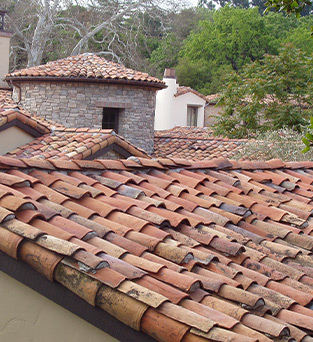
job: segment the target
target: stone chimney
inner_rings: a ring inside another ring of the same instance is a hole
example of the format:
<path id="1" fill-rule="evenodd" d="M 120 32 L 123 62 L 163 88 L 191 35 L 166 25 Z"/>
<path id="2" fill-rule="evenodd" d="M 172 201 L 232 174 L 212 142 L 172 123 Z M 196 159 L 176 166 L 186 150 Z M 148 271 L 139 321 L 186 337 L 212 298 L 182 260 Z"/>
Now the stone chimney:
<path id="1" fill-rule="evenodd" d="M 12 33 L 4 31 L 4 21 L 5 15 L 8 11 L 0 9 L 0 52 L 1 50 L 0 57 L 0 88 L 9 88 L 8 84 L 4 81 L 3 82 L 4 75 L 8 74 L 9 70 L 9 64 L 10 42 L 10 38 L 12 37 Z"/>

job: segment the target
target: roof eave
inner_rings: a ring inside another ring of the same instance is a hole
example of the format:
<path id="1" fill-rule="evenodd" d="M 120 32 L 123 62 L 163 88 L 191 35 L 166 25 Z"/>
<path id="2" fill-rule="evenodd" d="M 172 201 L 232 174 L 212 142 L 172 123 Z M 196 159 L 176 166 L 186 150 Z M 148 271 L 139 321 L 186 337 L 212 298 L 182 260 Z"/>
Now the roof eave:
<path id="1" fill-rule="evenodd" d="M 78 82 L 99 83 L 122 84 L 128 85 L 132 85 L 150 88 L 162 89 L 167 87 L 166 84 L 161 83 L 157 82 L 145 81 L 130 80 L 122 79 L 113 79 L 91 78 L 84 78 L 78 77 L 80 78 L 68 77 L 54 77 L 46 76 L 42 77 L 32 76 L 9 76 L 4 78 L 5 81 L 21 81 L 19 82 L 27 81 L 31 81 L 44 82 L 48 81 L 59 82 Z"/>

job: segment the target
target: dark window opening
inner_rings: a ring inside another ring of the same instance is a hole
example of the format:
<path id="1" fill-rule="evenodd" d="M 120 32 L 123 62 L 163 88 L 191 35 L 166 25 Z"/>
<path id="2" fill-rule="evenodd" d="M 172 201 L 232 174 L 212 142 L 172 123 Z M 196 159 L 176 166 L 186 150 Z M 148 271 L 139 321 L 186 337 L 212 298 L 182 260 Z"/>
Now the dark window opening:
<path id="1" fill-rule="evenodd" d="M 118 132 L 118 126 L 120 109 L 118 108 L 103 108 L 102 128 L 105 129 L 114 129 L 117 134 Z"/>
<path id="2" fill-rule="evenodd" d="M 198 108 L 193 106 L 188 106 L 187 109 L 187 126 L 197 126 L 198 116 Z"/>

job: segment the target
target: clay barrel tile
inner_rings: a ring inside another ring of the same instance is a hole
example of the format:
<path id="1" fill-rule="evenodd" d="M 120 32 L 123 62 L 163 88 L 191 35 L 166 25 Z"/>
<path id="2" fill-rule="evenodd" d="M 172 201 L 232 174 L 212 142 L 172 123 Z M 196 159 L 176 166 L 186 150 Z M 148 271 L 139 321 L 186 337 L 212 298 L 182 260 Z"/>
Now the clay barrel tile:
<path id="1" fill-rule="evenodd" d="M 211 308 L 210 307 L 189 299 L 185 299 L 179 304 L 182 306 L 187 309 L 195 312 L 210 319 L 215 322 L 219 326 L 228 329 L 232 329 L 235 325 L 239 323 L 239 321 L 223 313 Z"/>
<path id="2" fill-rule="evenodd" d="M 156 308 L 157 308 L 162 304 L 167 301 L 168 301 L 168 298 L 167 298 L 153 290 L 150 290 L 142 286 L 131 281 L 126 280 L 122 283 L 121 283 L 117 289 L 117 290 L 126 294 L 141 302 L 146 304 L 151 307 Z"/>
<path id="3" fill-rule="evenodd" d="M 208 340 L 210 339 L 199 336 L 193 334 L 189 332 L 187 332 L 182 340 L 182 342 L 211 342 L 214 340 Z"/>
<path id="4" fill-rule="evenodd" d="M 14 214 L 10 211 L 4 208 L 0 207 L 0 223 L 4 222 L 8 220 L 10 220 L 14 218 Z"/>
<path id="5" fill-rule="evenodd" d="M 8 230 L 4 228 L 0 227 L 0 250 L 7 254 L 8 255 L 16 259 L 17 259 L 18 253 L 18 248 L 20 244 L 23 239 L 23 237 Z"/>
<path id="6" fill-rule="evenodd" d="M 8 221 L 2 222 L 2 226 L 15 233 L 21 236 L 25 237 L 29 239 L 34 240 L 44 234 L 41 230 L 37 228 L 25 223 L 15 219 L 13 219 Z"/>
<path id="7" fill-rule="evenodd" d="M 80 249 L 81 250 L 78 250 L 71 256 L 75 259 L 81 263 L 87 266 L 91 269 L 93 270 L 100 269 L 104 267 L 108 267 L 109 264 L 101 258 L 90 253 L 84 250 Z"/>
<path id="8" fill-rule="evenodd" d="M 30 186 L 31 183 L 26 179 L 21 177 L 6 173 L 2 173 L 1 175 L 0 182 L 1 184 L 9 186 L 21 187 L 26 186 Z"/>
<path id="9" fill-rule="evenodd" d="M 312 293 L 305 293 L 292 287 L 286 285 L 281 282 L 269 281 L 266 286 L 266 287 L 291 298 L 301 305 L 305 306 L 312 302 L 313 298 Z"/>
<path id="10" fill-rule="evenodd" d="M 55 270 L 54 276 L 55 280 L 86 301 L 91 305 L 95 306 L 95 301 L 97 292 L 101 286 L 101 282 L 91 278 L 87 275 L 75 269 L 63 264 L 64 263 L 59 263 Z"/>
<path id="11" fill-rule="evenodd" d="M 175 272 L 167 268 L 162 268 L 158 273 L 154 274 L 155 273 L 150 273 L 151 276 L 160 280 L 163 281 L 168 284 L 173 285 L 179 289 L 188 292 L 194 292 L 198 287 L 199 289 L 201 284 L 200 281 L 184 274 Z"/>
<path id="12" fill-rule="evenodd" d="M 67 199 L 62 203 L 62 206 L 66 207 L 66 208 L 71 210 L 80 216 L 88 219 L 94 215 L 98 214 L 95 211 L 84 206 Z"/>
<path id="13" fill-rule="evenodd" d="M 43 184 L 49 187 L 55 182 L 59 180 L 58 178 L 46 172 L 41 171 L 37 170 L 35 170 L 29 173 L 32 177 L 33 177 L 37 179 Z"/>
<path id="14" fill-rule="evenodd" d="M 281 319 L 281 320 L 300 328 L 308 329 L 311 333 L 313 330 L 313 318 L 306 315 L 304 315 L 291 311 L 283 309 L 277 314 L 277 318 Z"/>
<path id="15" fill-rule="evenodd" d="M 248 305 L 251 308 L 257 308 L 264 305 L 265 303 L 263 298 L 253 293 L 248 292 L 241 289 L 235 288 L 226 284 L 222 285 L 218 292 L 218 293 L 221 297 L 235 301 L 244 304 Z"/>
<path id="16" fill-rule="evenodd" d="M 99 216 L 94 216 L 92 221 L 100 225 L 106 229 L 107 230 L 115 233 L 119 235 L 124 236 L 133 229 L 129 227 L 110 220 Z"/>
<path id="17" fill-rule="evenodd" d="M 245 314 L 247 315 L 244 315 L 241 321 L 244 325 L 268 335 L 276 337 L 280 337 L 285 336 L 290 334 L 290 332 L 288 328 L 284 325 L 270 321 L 264 318 L 250 314 Z"/>
<path id="18" fill-rule="evenodd" d="M 169 302 L 164 302 L 158 309 L 159 312 L 173 319 L 177 320 L 177 321 L 198 329 L 204 332 L 207 332 L 211 330 L 215 324 L 212 320 L 208 318 L 187 309 L 181 306 L 173 304 Z"/>
<path id="19" fill-rule="evenodd" d="M 247 342 L 255 342 L 259 341 L 255 338 L 250 337 L 235 333 L 231 331 L 224 329 L 216 327 L 213 327 L 208 333 L 204 333 L 201 331 L 197 329 L 191 328 L 190 332 L 199 336 L 204 337 L 210 340 L 221 342 L 227 341 L 231 341 L 236 342 L 234 341 Z"/>
<path id="20" fill-rule="evenodd" d="M 199 274 L 192 272 L 187 271 L 183 271 L 182 274 L 186 276 L 188 276 L 197 280 L 201 282 L 203 288 L 206 290 L 217 293 L 220 289 L 223 284 L 225 284 L 225 282 L 217 277 L 214 277 L 213 279 L 204 275 Z"/>
<path id="21" fill-rule="evenodd" d="M 184 336 L 190 328 L 190 327 L 164 315 L 151 308 L 145 312 L 142 318 L 141 323 L 141 330 L 158 341 L 167 342 L 181 342 Z"/>
<path id="22" fill-rule="evenodd" d="M 262 333 L 261 333 L 246 326 L 240 323 L 239 323 L 231 330 L 236 333 L 254 338 L 255 338 L 260 342 L 273 342 L 273 339 L 268 337 Z M 279 340 L 280 341 L 281 341 L 280 337 Z"/>
<path id="23" fill-rule="evenodd" d="M 154 212 L 154 209 L 158 209 L 159 208 L 151 207 L 147 208 L 147 210 L 144 210 L 138 207 L 133 206 L 126 212 L 131 215 L 142 219 L 153 224 L 159 225 L 163 225 L 168 224 L 169 221 L 165 215 L 164 217 L 163 213 L 165 212 L 159 213 Z"/>
<path id="24" fill-rule="evenodd" d="M 197 242 L 197 241 L 183 233 L 180 232 L 176 230 L 165 227 L 164 226 L 164 230 L 168 233 L 169 233 L 172 238 L 183 245 L 182 248 L 191 247 L 199 246 L 201 244 Z M 189 226 L 184 225 L 180 225 L 179 228 L 184 226 L 189 227 Z"/>
<path id="25" fill-rule="evenodd" d="M 31 222 L 33 227 L 35 227 L 39 229 L 45 233 L 56 237 L 60 239 L 69 241 L 74 235 L 69 233 L 39 218 L 36 218 Z"/>
<path id="26" fill-rule="evenodd" d="M 83 197 L 78 200 L 76 200 L 76 203 L 80 204 L 80 205 L 88 208 L 95 211 L 95 212 L 101 216 L 105 217 L 109 215 L 111 213 L 115 211 L 119 211 L 116 208 L 105 203 L 99 201 L 90 197 Z"/>
<path id="27" fill-rule="evenodd" d="M 15 196 L 11 195 L 9 195 L 1 197 L 0 202 L 0 206 L 12 211 L 23 210 L 28 209 L 35 210 L 36 208 L 30 201 L 25 199 L 19 198 Z"/>
<path id="28" fill-rule="evenodd" d="M 60 216 L 57 216 L 52 218 L 49 222 L 50 223 L 56 226 L 61 229 L 62 229 L 75 236 L 79 239 L 84 239 L 84 237 L 92 232 L 92 230 L 71 220 L 65 218 Z"/>
<path id="29" fill-rule="evenodd" d="M 33 200 L 38 201 L 42 199 L 47 199 L 47 197 L 39 192 L 30 187 L 21 187 L 17 189 L 19 190 L 18 191 L 24 194 L 26 198 L 31 198 Z"/>
<path id="30" fill-rule="evenodd" d="M 42 199 L 38 201 L 42 204 L 47 207 L 59 213 L 62 217 L 67 218 L 74 214 L 75 213 L 71 210 L 67 208 L 62 205 L 52 202 L 47 199 Z"/>
<path id="31" fill-rule="evenodd" d="M 108 267 L 106 267 L 99 270 L 98 270 L 94 273 L 90 273 L 91 277 L 96 279 L 106 285 L 112 288 L 115 288 L 119 286 L 126 278 L 125 276 L 114 270 Z"/>
<path id="32" fill-rule="evenodd" d="M 145 270 L 143 270 L 134 265 L 130 264 L 129 263 L 125 261 L 109 255 L 107 254 L 101 253 L 97 255 L 109 264 L 109 267 L 114 270 L 125 276 L 128 280 L 138 279 L 142 277 L 146 274 Z M 131 254 L 125 254 L 125 256 L 129 255 Z"/>
<path id="33" fill-rule="evenodd" d="M 159 270 L 165 266 L 155 262 L 153 262 L 142 257 L 138 257 L 129 253 L 123 256 L 122 259 L 127 262 L 127 263 L 132 265 L 145 271 L 155 273 L 159 272 Z"/>
<path id="34" fill-rule="evenodd" d="M 72 185 L 66 182 L 59 180 L 58 180 L 54 182 L 50 186 L 52 189 L 64 195 L 74 199 L 79 199 L 85 196 L 91 196 L 91 193 L 88 191 Z"/>
<path id="35" fill-rule="evenodd" d="M 155 248 L 154 252 L 155 254 L 180 265 L 189 261 L 193 259 L 193 254 L 188 251 L 178 247 L 172 246 L 162 242 L 160 242 Z"/>
<path id="36" fill-rule="evenodd" d="M 46 277 L 48 280 L 53 281 L 54 279 L 54 272 L 55 268 L 62 259 L 62 256 L 61 256 L 38 245 L 32 242 L 31 242 L 25 240 L 21 242 L 18 253 L 18 258 L 25 262 L 33 268 L 42 275 Z"/>
<path id="37" fill-rule="evenodd" d="M 209 307 L 219 312 L 221 312 L 239 321 L 241 321 L 242 318 L 248 311 L 242 308 L 241 306 L 219 298 L 211 296 L 205 296 L 201 301 L 200 303 Z"/>
<path id="38" fill-rule="evenodd" d="M 77 215 L 73 214 L 69 219 L 74 222 L 91 230 L 91 234 L 88 234 L 88 238 L 91 238 L 91 235 L 96 235 L 102 238 L 107 234 L 111 232 L 111 229 L 95 221 L 97 220 L 91 220 L 84 217 Z"/>
<path id="39" fill-rule="evenodd" d="M 153 251 L 158 244 L 160 243 L 160 239 L 138 232 L 132 231 L 127 231 L 126 235 L 125 236 L 126 238 L 136 242 L 142 245 L 147 247 L 150 250 L 148 251 Z"/>
<path id="40" fill-rule="evenodd" d="M 133 241 L 127 239 L 114 233 L 109 233 L 103 238 L 113 244 L 125 249 L 127 251 L 137 256 L 141 256 L 147 249 L 147 247 L 141 245 Z"/>
<path id="41" fill-rule="evenodd" d="M 61 204 L 67 200 L 68 200 L 68 197 L 61 194 L 53 190 L 47 186 L 40 183 L 37 183 L 33 186 L 35 190 L 44 195 L 52 202 L 54 202 L 60 204 Z"/>
<path id="42" fill-rule="evenodd" d="M 254 294 L 262 297 L 263 298 L 276 304 L 281 308 L 283 308 L 288 309 L 291 305 L 296 304 L 294 300 L 273 290 L 259 286 L 260 285 L 255 285 L 250 286 L 249 291 L 252 294 Z"/>
<path id="43" fill-rule="evenodd" d="M 305 341 L 310 342 L 311 340 L 311 338 L 303 331 L 298 328 L 279 319 L 269 314 L 265 314 L 264 317 L 265 318 L 272 321 L 277 322 L 277 323 L 286 325 L 289 329 L 290 331 L 290 337 L 294 338 L 296 341 L 307 342 Z"/>
<path id="44" fill-rule="evenodd" d="M 41 235 L 43 236 L 39 236 L 36 240 L 36 244 L 37 244 L 49 250 L 57 253 L 63 255 L 70 256 L 72 255 L 81 248 L 81 247 L 72 243 L 71 242 L 60 239 L 53 236 L 47 235 Z"/>
<path id="45" fill-rule="evenodd" d="M 138 331 L 140 330 L 140 323 L 143 316 L 148 307 L 146 304 L 142 303 L 127 295 L 109 287 L 102 285 L 99 290 L 96 297 L 96 305 L 110 314 L 125 324 Z"/>
<path id="46" fill-rule="evenodd" d="M 110 213 L 107 218 L 109 220 L 131 228 L 135 230 L 135 231 L 139 231 L 145 226 L 149 223 L 148 222 L 140 218 L 132 216 L 128 214 L 120 212 L 114 212 Z"/>
<path id="47" fill-rule="evenodd" d="M 124 249 L 111 243 L 111 242 L 104 240 L 98 237 L 91 238 L 93 239 L 88 240 L 88 244 L 89 243 L 100 248 L 101 249 L 106 253 L 117 258 L 119 258 L 123 255 L 127 253 L 128 252 Z"/>
<path id="48" fill-rule="evenodd" d="M 146 275 L 141 278 L 134 281 L 136 282 L 136 283 L 160 294 L 169 299 L 172 303 L 177 304 L 183 299 L 188 297 L 188 294 L 185 293 L 169 285 L 155 279 L 148 275 Z"/>
<path id="49" fill-rule="evenodd" d="M 32 210 L 23 210 L 21 211 L 17 211 L 16 214 L 17 219 L 25 223 L 29 223 L 33 220 L 37 218 L 39 218 L 44 219 L 44 218 L 39 212 Z"/>

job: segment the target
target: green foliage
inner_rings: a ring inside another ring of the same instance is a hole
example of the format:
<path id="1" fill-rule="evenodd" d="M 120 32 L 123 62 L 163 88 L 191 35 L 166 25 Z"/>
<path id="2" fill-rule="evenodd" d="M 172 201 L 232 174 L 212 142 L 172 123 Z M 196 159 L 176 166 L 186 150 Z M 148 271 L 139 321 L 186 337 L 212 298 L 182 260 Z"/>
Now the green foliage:
<path id="1" fill-rule="evenodd" d="M 310 159 L 313 160 L 313 151 L 305 155 L 301 152 L 302 148 L 301 137 L 301 133 L 295 131 L 291 129 L 284 128 L 278 131 L 269 131 L 257 134 L 254 139 L 243 145 L 239 153 L 234 156 L 237 160 L 241 158 L 255 160 L 267 160 L 277 158 L 286 161 L 301 161 Z"/>
<path id="2" fill-rule="evenodd" d="M 219 64 L 227 64 L 232 66 L 233 70 L 238 70 L 246 63 L 261 58 L 264 53 L 269 52 L 270 35 L 257 9 L 248 9 L 248 10 L 226 6 L 213 14 L 212 20 L 207 20 L 200 22 L 198 30 L 192 33 L 186 41 L 183 50 L 183 54 L 193 60 L 201 60 L 214 61 Z"/>
<path id="3" fill-rule="evenodd" d="M 300 17 L 301 13 L 302 12 L 307 9 L 307 8 L 312 6 L 312 1 L 310 0 L 267 0 L 265 4 L 267 7 L 267 12 L 271 9 L 275 10 L 276 12 L 280 11 L 284 11 L 289 14 L 293 13 L 294 14 L 298 17 Z"/>
<path id="4" fill-rule="evenodd" d="M 256 132 L 261 132 L 288 127 L 300 131 L 302 126 L 306 125 L 306 121 L 312 113 L 313 95 L 312 57 L 309 57 L 300 50 L 295 48 L 292 44 L 287 44 L 282 46 L 279 55 L 275 56 L 271 55 L 266 55 L 262 61 L 249 64 L 244 67 L 241 73 L 234 73 L 230 77 L 221 96 L 220 103 L 224 108 L 223 113 L 215 128 L 215 133 L 238 138 L 253 137 Z"/>
<path id="5" fill-rule="evenodd" d="M 308 132 L 306 132 L 305 137 L 302 137 L 302 141 L 305 145 L 305 147 L 302 151 L 302 153 L 307 153 L 313 145 L 313 134 L 311 133 L 313 128 L 313 118 L 311 115 L 310 120 L 310 125 L 308 127 Z"/>

